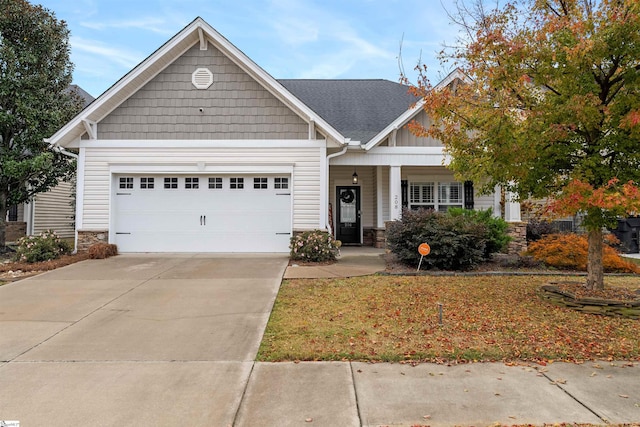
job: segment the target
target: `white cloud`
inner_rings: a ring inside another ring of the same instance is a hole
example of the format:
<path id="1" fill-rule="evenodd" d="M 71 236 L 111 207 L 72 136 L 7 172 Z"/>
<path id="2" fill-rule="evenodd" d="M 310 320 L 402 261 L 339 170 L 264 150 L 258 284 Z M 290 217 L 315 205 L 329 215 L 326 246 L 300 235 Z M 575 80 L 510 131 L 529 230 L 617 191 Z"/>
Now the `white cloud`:
<path id="1" fill-rule="evenodd" d="M 116 47 L 112 45 L 107 45 L 102 42 L 78 37 L 71 37 L 71 44 L 73 49 L 73 53 L 83 56 L 91 56 L 105 62 L 111 63 L 115 63 L 127 70 L 131 69 L 141 61 L 145 57 L 140 53 L 131 51 L 127 49 Z"/>
<path id="2" fill-rule="evenodd" d="M 149 17 L 147 18 L 143 18 L 130 20 L 94 21 L 83 21 L 79 24 L 86 28 L 96 30 L 119 29 L 137 29 L 170 36 L 175 33 L 171 25 L 167 25 L 167 21 L 163 18 L 157 17 Z"/>

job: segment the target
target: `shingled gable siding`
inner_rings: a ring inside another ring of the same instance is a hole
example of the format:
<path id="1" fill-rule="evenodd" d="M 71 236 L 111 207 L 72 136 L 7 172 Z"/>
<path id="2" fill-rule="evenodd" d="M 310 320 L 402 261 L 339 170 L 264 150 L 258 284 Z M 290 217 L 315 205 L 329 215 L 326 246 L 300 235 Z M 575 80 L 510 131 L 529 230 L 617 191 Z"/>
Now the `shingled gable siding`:
<path id="1" fill-rule="evenodd" d="M 315 146 L 295 148 L 190 148 L 119 148 L 115 149 L 95 148 L 86 148 L 83 218 L 82 230 L 109 230 L 110 175 L 109 164 L 133 164 L 140 163 L 146 165 L 160 164 L 165 166 L 168 159 L 179 164 L 191 164 L 195 168 L 198 162 L 217 164 L 223 163 L 252 165 L 293 164 L 293 230 L 306 230 L 318 228 L 320 219 L 320 162 L 325 149 Z"/>
<path id="2" fill-rule="evenodd" d="M 303 139 L 308 138 L 308 125 L 298 116 L 256 82 L 210 43 L 207 51 L 201 51 L 197 43 L 99 123 L 98 130 L 100 139 Z M 192 73 L 198 68 L 208 68 L 213 74 L 214 84 L 205 90 L 196 89 L 192 84 Z"/>
<path id="3" fill-rule="evenodd" d="M 440 147 L 443 145 L 440 141 L 433 138 L 419 138 L 412 134 L 405 126 L 398 130 L 396 137 L 396 146 L 412 146 Z M 432 125 L 432 121 L 423 110 L 415 117 L 415 121 L 421 124 L 426 128 L 430 127 Z"/>

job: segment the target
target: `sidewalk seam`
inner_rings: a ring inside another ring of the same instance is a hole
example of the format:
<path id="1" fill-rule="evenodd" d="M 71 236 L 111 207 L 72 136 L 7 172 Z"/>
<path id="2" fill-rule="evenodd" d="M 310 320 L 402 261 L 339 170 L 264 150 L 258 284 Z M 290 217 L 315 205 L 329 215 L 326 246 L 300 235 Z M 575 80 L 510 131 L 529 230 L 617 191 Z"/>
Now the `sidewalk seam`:
<path id="1" fill-rule="evenodd" d="M 352 364 L 351 360 L 349 363 L 349 367 L 351 375 L 353 387 L 354 395 L 358 420 L 361 427 L 363 426 L 361 412 L 358 397 L 356 382 Z"/>
<path id="2" fill-rule="evenodd" d="M 246 395 L 249 385 L 256 363 L 254 360 L 251 365 L 251 369 L 248 376 L 243 390 L 239 400 L 238 405 L 233 418 L 231 426 L 236 426 L 236 425 L 240 411 Z"/>
<path id="3" fill-rule="evenodd" d="M 604 424 L 609 424 L 609 421 L 593 410 L 576 397 L 573 395 L 550 377 L 548 376 L 546 372 L 541 372 L 539 371 L 542 375 L 572 399 L 576 402 L 594 415 L 601 420 Z"/>

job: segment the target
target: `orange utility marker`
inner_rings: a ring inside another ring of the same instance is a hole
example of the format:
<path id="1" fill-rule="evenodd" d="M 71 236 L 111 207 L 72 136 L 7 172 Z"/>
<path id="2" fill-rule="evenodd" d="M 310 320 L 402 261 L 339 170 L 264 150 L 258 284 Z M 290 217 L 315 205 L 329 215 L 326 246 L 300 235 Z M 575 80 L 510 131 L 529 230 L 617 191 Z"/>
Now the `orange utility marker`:
<path id="1" fill-rule="evenodd" d="M 421 256 L 417 271 L 419 271 L 421 266 L 422 261 L 424 257 L 424 256 L 429 255 L 431 249 L 430 248 L 429 244 L 425 243 L 419 244 L 418 251 Z"/>

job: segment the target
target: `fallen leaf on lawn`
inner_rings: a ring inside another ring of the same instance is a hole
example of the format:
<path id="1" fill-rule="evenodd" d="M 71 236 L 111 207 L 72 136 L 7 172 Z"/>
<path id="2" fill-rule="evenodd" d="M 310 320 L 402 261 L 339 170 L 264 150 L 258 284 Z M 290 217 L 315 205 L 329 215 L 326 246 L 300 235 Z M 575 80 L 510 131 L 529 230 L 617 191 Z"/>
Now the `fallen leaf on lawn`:
<path id="1" fill-rule="evenodd" d="M 497 377 L 497 380 L 502 380 L 502 378 L 501 377 Z"/>
<path id="2" fill-rule="evenodd" d="M 619 393 L 619 397 L 627 399 L 625 398 L 629 398 L 629 397 L 628 395 L 620 394 Z"/>
<path id="3" fill-rule="evenodd" d="M 590 378 L 591 377 L 597 376 L 597 374 L 598 373 L 594 372 L 590 374 Z"/>
<path id="4" fill-rule="evenodd" d="M 593 366 L 593 368 L 599 369 L 603 369 L 602 366 L 596 363 L 596 364 L 591 365 Z"/>
<path id="5" fill-rule="evenodd" d="M 607 375 L 607 378 L 612 378 L 612 375 Z"/>
<path id="6" fill-rule="evenodd" d="M 464 392 L 468 392 L 468 389 L 464 389 Z"/>
<path id="7" fill-rule="evenodd" d="M 509 416 L 510 419 L 516 419 L 516 417 L 514 416 Z"/>
<path id="8" fill-rule="evenodd" d="M 306 417 L 305 422 L 309 423 L 313 422 L 313 419 L 311 418 L 307 418 Z"/>
<path id="9" fill-rule="evenodd" d="M 494 393 L 495 396 L 500 396 L 500 393 L 496 393 L 498 392 Z"/>
<path id="10" fill-rule="evenodd" d="M 559 378 L 552 382 L 552 384 L 566 384 L 567 380 L 565 379 Z"/>
<path id="11" fill-rule="evenodd" d="M 426 419 L 430 419 L 431 417 L 431 415 L 424 415 L 423 418 Z"/>
<path id="12" fill-rule="evenodd" d="M 405 375 L 405 373 L 404 372 L 400 372 L 401 375 Z"/>
<path id="13" fill-rule="evenodd" d="M 358 369 L 357 371 L 358 373 L 362 373 L 362 370 Z"/>

